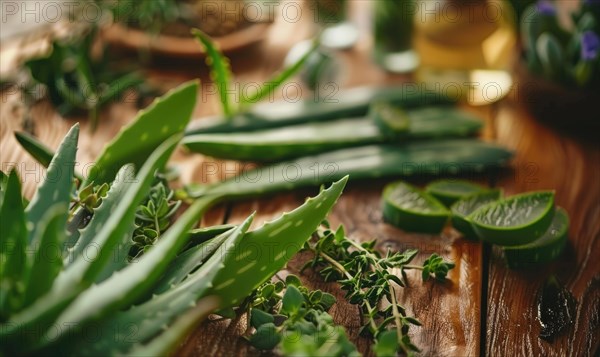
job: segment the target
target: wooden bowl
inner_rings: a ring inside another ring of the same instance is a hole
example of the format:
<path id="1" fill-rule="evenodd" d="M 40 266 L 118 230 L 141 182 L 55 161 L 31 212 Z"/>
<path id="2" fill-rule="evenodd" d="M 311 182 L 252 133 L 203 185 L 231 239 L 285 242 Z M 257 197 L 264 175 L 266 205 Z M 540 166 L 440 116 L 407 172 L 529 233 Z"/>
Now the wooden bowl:
<path id="1" fill-rule="evenodd" d="M 205 53 L 201 45 L 192 36 L 184 37 L 160 34 L 156 35 L 151 35 L 139 29 L 131 28 L 116 23 L 102 30 L 102 38 L 109 44 L 131 50 L 140 50 L 145 49 L 157 55 L 185 58 L 200 58 L 205 57 Z M 266 36 L 270 23 L 255 23 L 241 29 L 226 35 L 214 38 L 223 53 L 232 52 L 257 43 L 263 40 Z"/>

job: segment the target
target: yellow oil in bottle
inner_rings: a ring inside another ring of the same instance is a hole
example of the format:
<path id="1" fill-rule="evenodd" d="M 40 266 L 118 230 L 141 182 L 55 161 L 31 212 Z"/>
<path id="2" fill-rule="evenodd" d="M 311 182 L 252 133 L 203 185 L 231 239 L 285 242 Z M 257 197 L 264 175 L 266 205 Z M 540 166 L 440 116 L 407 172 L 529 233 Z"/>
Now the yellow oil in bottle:
<path id="1" fill-rule="evenodd" d="M 497 100 L 508 93 L 512 83 L 509 73 L 516 44 L 516 36 L 514 12 L 510 4 L 504 0 L 418 0 L 415 13 L 413 46 L 420 59 L 420 65 L 415 74 L 417 80 L 424 83 L 429 88 L 438 90 L 444 94 L 466 100 L 473 104 L 486 104 Z"/>

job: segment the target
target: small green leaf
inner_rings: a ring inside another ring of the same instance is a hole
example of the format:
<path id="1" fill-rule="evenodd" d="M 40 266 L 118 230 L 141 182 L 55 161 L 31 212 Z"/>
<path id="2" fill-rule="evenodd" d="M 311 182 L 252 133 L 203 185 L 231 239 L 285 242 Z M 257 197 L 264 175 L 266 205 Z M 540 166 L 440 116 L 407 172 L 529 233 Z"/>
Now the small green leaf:
<path id="1" fill-rule="evenodd" d="M 272 323 L 262 324 L 257 330 L 256 333 L 249 337 L 249 341 L 251 345 L 260 350 L 272 350 L 278 345 L 281 340 L 281 336 L 278 334 L 276 326 Z"/>
<path id="2" fill-rule="evenodd" d="M 381 357 L 396 356 L 399 348 L 399 345 L 397 336 L 397 332 L 394 328 L 393 330 L 388 330 L 383 332 L 378 335 L 376 343 L 373 348 L 376 356 Z"/>
<path id="3" fill-rule="evenodd" d="M 287 286 L 291 286 L 300 287 L 302 284 L 301 280 L 295 275 L 291 274 L 287 276 L 285 280 Z"/>
<path id="4" fill-rule="evenodd" d="M 304 296 L 302 294 L 295 286 L 291 285 L 292 286 L 288 286 L 282 300 L 282 312 L 285 312 L 291 315 L 295 314 L 302 306 L 305 302 Z"/>
<path id="5" fill-rule="evenodd" d="M 259 309 L 255 308 L 251 310 L 251 315 L 250 320 L 251 324 L 254 328 L 258 328 L 263 325 L 269 323 L 273 323 L 274 319 L 273 315 Z"/>

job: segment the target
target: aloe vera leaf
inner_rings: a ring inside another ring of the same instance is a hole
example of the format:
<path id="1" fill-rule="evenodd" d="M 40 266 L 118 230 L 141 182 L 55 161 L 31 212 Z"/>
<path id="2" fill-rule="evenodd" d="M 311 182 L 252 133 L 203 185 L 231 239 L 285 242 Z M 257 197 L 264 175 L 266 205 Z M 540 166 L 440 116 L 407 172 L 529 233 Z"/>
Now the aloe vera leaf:
<path id="1" fill-rule="evenodd" d="M 183 132 L 191 117 L 196 101 L 198 82 L 193 81 L 184 84 L 170 91 L 147 108 L 140 111 L 132 123 L 123 128 L 111 142 L 106 145 L 97 159 L 94 168 L 81 186 L 84 187 L 93 181 L 97 185 L 112 182 L 119 169 L 126 164 L 131 163 L 140 168 L 151 153 L 163 142 L 175 134 Z"/>
<path id="2" fill-rule="evenodd" d="M 315 197 L 307 199 L 303 205 L 292 211 L 284 214 L 274 221 L 268 222 L 260 228 L 247 234 L 236 248 L 235 253 L 226 256 L 224 263 L 226 269 L 220 270 L 213 282 L 213 286 L 208 294 L 218 296 L 221 300 L 220 308 L 232 306 L 239 302 L 283 267 L 300 249 L 325 218 L 341 194 L 349 178 L 345 176 Z"/>
<path id="3" fill-rule="evenodd" d="M 194 202 L 170 228 L 166 231 L 158 242 L 136 262 L 123 269 L 98 285 L 94 285 L 81 294 L 55 322 L 60 326 L 66 326 L 58 334 L 53 330 L 50 337 L 46 334 L 46 343 L 66 336 L 70 333 L 72 328 L 80 328 L 90 322 L 109 315 L 123 308 L 128 306 L 148 290 L 160 277 L 179 250 L 185 243 L 187 239 L 186 233 L 199 219 L 208 208 L 219 199 L 215 196 L 208 196 Z"/>
<path id="4" fill-rule="evenodd" d="M 49 148 L 41 142 L 31 135 L 25 132 L 15 132 L 15 137 L 22 147 L 35 159 L 46 168 L 48 167 L 55 153 Z"/>
<path id="5" fill-rule="evenodd" d="M 70 265 L 79 257 L 85 255 L 85 251 L 94 240 L 98 231 L 100 231 L 105 223 L 109 218 L 122 198 L 127 189 L 132 186 L 134 174 L 134 169 L 133 165 L 124 165 L 117 174 L 106 196 L 99 207 L 95 209 L 93 217 L 85 228 L 76 230 L 73 234 L 77 234 L 78 238 L 74 243 L 72 247 L 68 249 L 67 254 L 64 260 L 66 267 Z M 131 225 L 134 226 L 134 221 L 131 221 Z M 92 250 L 98 247 L 91 247 Z"/>
<path id="6" fill-rule="evenodd" d="M 218 225 L 206 227 L 198 228 L 189 231 L 189 243 L 184 250 L 188 248 L 191 248 L 199 244 L 203 243 L 220 235 L 225 232 L 230 231 L 235 227 L 235 225 L 229 224 L 225 224 L 221 225 Z"/>
<path id="7" fill-rule="evenodd" d="M 366 116 L 373 101 L 385 101 L 401 106 L 406 109 L 429 105 L 453 103 L 455 101 L 444 94 L 407 84 L 402 86 L 378 87 L 362 87 L 340 90 L 333 88 L 330 93 L 323 93 L 325 98 L 308 99 L 295 102 L 289 101 L 264 102 L 256 104 L 246 114 L 235 116 L 229 123 L 218 117 L 196 122 L 186 130 L 186 135 L 191 135 L 205 133 L 218 133 L 241 132 L 280 127 L 305 123 L 355 117 Z"/>
<path id="8" fill-rule="evenodd" d="M 205 317 L 216 309 L 217 303 L 216 299 L 208 297 L 203 299 L 194 307 L 184 313 L 166 330 L 146 344 L 134 346 L 132 349 L 126 352 L 126 356 L 166 356 L 173 352 Z"/>
<path id="9" fill-rule="evenodd" d="M 153 289 L 152 294 L 159 294 L 166 291 L 174 285 L 178 284 L 186 278 L 191 273 L 205 262 L 231 234 L 231 230 L 229 230 L 208 241 L 204 242 L 189 249 L 177 256 L 169 265 L 167 270 Z"/>
<path id="10" fill-rule="evenodd" d="M 37 224 L 41 227 L 37 232 L 38 236 L 34 237 L 33 244 L 39 246 L 35 254 L 29 257 L 32 266 L 28 269 L 23 305 L 28 306 L 51 289 L 53 283 L 62 268 L 62 241 L 64 237 L 64 222 L 62 222 L 65 213 L 68 209 L 67 204 L 59 203 L 48 210 L 42 219 Z"/>
<path id="11" fill-rule="evenodd" d="M 319 123 L 311 123 L 247 133 L 213 134 L 201 134 L 184 137 L 182 144 L 192 151 L 219 158 L 227 159 L 269 162 L 309 155 L 346 147 L 378 143 L 396 140 L 396 134 L 392 137 L 387 133 L 382 133 L 379 125 L 370 118 L 355 118 Z M 410 129 L 404 134 L 402 140 L 406 141 L 420 139 L 467 136 L 476 133 L 482 126 L 482 121 L 464 112 L 449 108 L 426 108 L 407 111 Z"/>
<path id="12" fill-rule="evenodd" d="M 369 116 L 377 126 L 383 136 L 390 139 L 394 139 L 404 137 L 410 128 L 410 119 L 406 111 L 398 107 L 385 102 L 378 102 L 370 107 Z"/>
<path id="13" fill-rule="evenodd" d="M 384 177 L 436 175 L 481 172 L 488 168 L 498 167 L 506 164 L 514 153 L 500 146 L 476 140 L 465 140 L 418 141 L 401 146 L 387 145 L 375 145 L 344 149 L 276 164 L 242 172 L 240 175 L 218 183 L 196 187 L 191 186 L 187 188 L 191 197 L 198 197 L 205 194 L 222 194 L 231 199 L 252 197 L 309 186 L 315 186 L 350 175 L 353 180 Z"/>
<path id="14" fill-rule="evenodd" d="M 42 228 L 35 223 L 41 220 L 48 209 L 56 204 L 62 203 L 66 205 L 69 203 L 72 184 L 79 131 L 79 125 L 75 124 L 65 136 L 49 166 L 44 180 L 38 188 L 33 198 L 27 207 L 26 212 L 26 219 L 29 232 L 29 244 L 38 234 L 38 230 Z M 65 210 L 63 217 L 63 226 L 66 224 L 68 212 Z"/>
<path id="15" fill-rule="evenodd" d="M 313 43 L 309 50 L 294 63 L 292 65 L 278 73 L 272 78 L 263 83 L 258 90 L 251 94 L 247 97 L 242 95 L 241 99 L 242 101 L 241 105 L 245 106 L 256 103 L 269 96 L 281 85 L 298 72 L 303 67 L 307 60 L 319 46 L 319 41 L 313 41 Z"/>
<path id="16" fill-rule="evenodd" d="M 56 345 L 52 346 L 50 351 L 61 351 L 64 355 L 96 356 L 100 354 L 115 354 L 124 353 L 138 343 L 144 343 L 156 335 L 172 322 L 174 318 L 195 305 L 198 300 L 206 296 L 214 278 L 218 271 L 225 268 L 222 261 L 229 254 L 233 253 L 252 222 L 254 215 L 252 215 L 234 229 L 229 237 L 208 260 L 207 262 L 180 284 L 142 304 L 134 306 L 128 310 L 116 313 L 93 327 L 100 337 L 92 343 L 72 343 L 72 339 L 65 339 Z M 131 338 L 131 331 L 135 332 L 135 336 Z"/>
<path id="17" fill-rule="evenodd" d="M 0 226 L 0 244 L 1 248 L 0 255 L 0 316 L 3 320 L 21 304 L 22 287 L 20 285 L 23 280 L 27 265 L 26 251 L 27 243 L 27 231 L 25 223 L 25 216 L 21 193 L 21 186 L 20 179 L 16 171 L 12 170 L 9 174 L 5 189 L 6 193 L 4 194 L 2 207 L 0 209 L 0 219 L 3 223 Z"/>
<path id="18" fill-rule="evenodd" d="M 224 115 L 228 118 L 232 116 L 234 112 L 228 97 L 229 93 L 228 87 L 232 76 L 229 61 L 214 44 L 211 38 L 199 29 L 192 29 L 192 34 L 197 38 L 204 48 L 207 54 L 206 61 L 211 69 L 211 79 L 217 84 L 220 99 Z"/>
<path id="19" fill-rule="evenodd" d="M 164 142 L 150 155 L 120 199 L 114 209 L 101 215 L 95 215 L 82 233 L 82 240 L 84 234 L 94 234 L 93 240 L 97 253 L 92 259 L 84 254 L 77 256 L 71 265 L 59 275 L 54 286 L 57 290 L 67 285 L 82 281 L 86 284 L 92 284 L 106 265 L 107 261 L 113 257 L 114 249 L 130 230 L 131 225 L 134 221 L 135 213 L 138 204 L 147 193 L 153 180 L 156 170 L 164 166 L 180 139 L 181 135 L 174 135 Z M 120 180 L 132 180 L 131 176 L 123 175 Z"/>

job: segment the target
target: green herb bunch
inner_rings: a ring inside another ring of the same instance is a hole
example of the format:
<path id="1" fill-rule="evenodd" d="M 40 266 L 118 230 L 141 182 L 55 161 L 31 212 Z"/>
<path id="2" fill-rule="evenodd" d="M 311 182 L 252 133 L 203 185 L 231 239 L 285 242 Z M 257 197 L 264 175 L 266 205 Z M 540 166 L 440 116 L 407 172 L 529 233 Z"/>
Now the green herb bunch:
<path id="1" fill-rule="evenodd" d="M 137 208 L 136 217 L 136 228 L 133 234 L 133 245 L 129 253 L 131 260 L 138 257 L 154 245 L 159 237 L 166 231 L 171 224 L 173 217 L 181 205 L 181 201 L 174 198 L 174 192 L 163 178 L 157 178 L 157 183 L 150 188 L 148 195 L 144 202 Z"/>
<path id="2" fill-rule="evenodd" d="M 554 2 L 549 0 L 540 0 L 535 4 L 531 5 L 524 11 L 521 21 L 521 28 L 528 68 L 531 72 L 563 85 L 593 90 L 600 90 L 600 2 L 593 0 L 582 0 L 581 8 L 572 15 L 573 29 L 568 29 L 561 25 Z"/>
<path id="3" fill-rule="evenodd" d="M 334 232 L 325 221 L 323 227 L 316 232 L 314 239 L 305 245 L 305 249 L 314 252 L 314 258 L 304 266 L 315 268 L 326 281 L 337 281 L 346 292 L 346 297 L 350 303 L 358 305 L 363 317 L 363 326 L 360 333 L 374 337 L 374 352 L 379 356 L 394 355 L 400 352 L 410 355 L 420 350 L 411 341 L 408 335 L 410 325 L 421 325 L 417 319 L 407 315 L 405 308 L 397 302 L 397 290 L 406 286 L 406 270 L 418 269 L 423 271 L 423 281 L 427 280 L 432 274 L 438 280 L 443 280 L 449 270 L 455 265 L 444 261 L 438 256 L 434 254 L 421 266 L 409 264 L 419 252 L 413 249 L 394 253 L 389 251 L 383 256 L 374 248 L 375 242 L 356 243 L 345 235 L 343 225 Z M 400 270 L 400 276 L 396 275 L 394 270 Z"/>
<path id="4" fill-rule="evenodd" d="M 92 24 L 92 28 L 70 39 L 60 40 L 54 40 L 51 51 L 47 56 L 30 60 L 25 63 L 25 67 L 30 71 L 32 80 L 28 83 L 28 92 L 33 92 L 36 85 L 40 84 L 45 87 L 48 97 L 59 113 L 65 116 L 81 113 L 88 113 L 91 123 L 92 130 L 96 129 L 99 109 L 108 103 L 119 98 L 127 89 L 139 87 L 143 82 L 143 78 L 136 72 L 129 73 L 117 71 L 109 65 L 108 52 L 104 50 L 104 55 L 100 58 L 93 58 L 92 53 L 92 45 L 96 38 L 97 29 Z"/>
<path id="5" fill-rule="evenodd" d="M 145 30 L 153 34 L 158 34 L 165 25 L 178 19 L 180 15 L 179 1 L 174 0 L 96 0 L 102 8 L 106 8 L 112 12 L 115 21 L 128 25 L 133 25 Z"/>
<path id="6" fill-rule="evenodd" d="M 360 356 L 355 346 L 350 342 L 343 327 L 335 324 L 332 318 L 327 312 L 336 301 L 334 296 L 320 290 L 311 290 L 304 286 L 299 278 L 294 275 L 288 275 L 284 281 L 268 282 L 257 289 L 250 300 L 250 324 L 256 330 L 248 339 L 251 345 L 260 350 L 272 350 L 278 347 L 283 355 L 330 356 Z"/>

